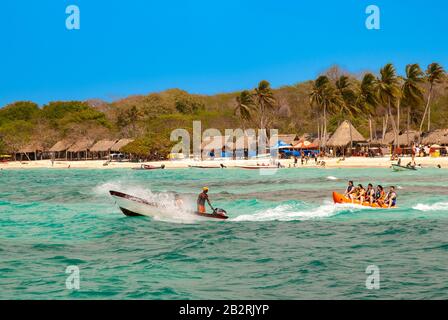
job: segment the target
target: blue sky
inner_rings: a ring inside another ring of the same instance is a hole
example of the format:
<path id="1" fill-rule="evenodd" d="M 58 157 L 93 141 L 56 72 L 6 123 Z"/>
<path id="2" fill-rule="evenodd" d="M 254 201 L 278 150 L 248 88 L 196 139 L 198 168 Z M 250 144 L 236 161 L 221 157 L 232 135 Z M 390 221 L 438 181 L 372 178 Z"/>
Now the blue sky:
<path id="1" fill-rule="evenodd" d="M 0 106 L 19 100 L 30 100 L 43 104 L 53 100 L 82 100 L 90 98 L 100 98 L 110 101 L 134 94 L 142 94 L 177 87 L 196 93 L 210 94 L 252 88 L 262 79 L 268 80 L 276 87 L 311 79 L 335 63 L 352 72 L 377 69 L 386 63 L 393 62 L 401 72 L 407 63 L 420 63 L 423 67 L 436 60 L 448 68 L 448 23 L 445 18 L 448 13 L 448 1 L 442 0 L 341 0 L 337 1 L 281 0 L 84 0 L 5 0 L 0 4 Z M 71 4 L 79 5 L 81 13 L 81 30 L 70 31 L 65 28 L 65 8 Z M 365 28 L 365 8 L 373 3 L 381 8 L 381 30 L 372 31 Z"/>

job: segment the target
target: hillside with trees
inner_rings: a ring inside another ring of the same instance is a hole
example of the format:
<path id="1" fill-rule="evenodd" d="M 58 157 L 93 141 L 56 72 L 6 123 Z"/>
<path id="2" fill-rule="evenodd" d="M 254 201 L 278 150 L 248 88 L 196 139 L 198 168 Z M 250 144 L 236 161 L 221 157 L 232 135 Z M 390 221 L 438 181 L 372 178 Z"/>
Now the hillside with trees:
<path id="1" fill-rule="evenodd" d="M 388 131 L 398 132 L 411 128 L 422 132 L 442 128 L 448 128 L 448 84 L 445 71 L 439 64 L 434 63 L 423 69 L 418 64 L 409 64 L 400 76 L 392 64 L 386 65 L 377 73 L 352 74 L 334 66 L 313 80 L 273 89 L 265 79 L 255 86 L 239 92 L 213 95 L 199 95 L 176 89 L 145 95 L 137 95 L 111 102 L 99 100 L 52 102 L 40 107 L 35 102 L 21 101 L 9 104 L 0 109 L 0 153 L 16 152 L 30 143 L 38 143 L 47 149 L 60 139 L 69 138 L 73 140 L 87 138 L 94 140 L 118 138 L 135 138 L 135 142 L 128 147 L 130 151 L 142 154 L 156 150 L 165 153 L 170 145 L 169 136 L 173 129 L 180 128 L 191 130 L 194 119 L 202 122 L 202 129 L 215 128 L 221 130 L 228 128 L 276 128 L 281 133 L 321 133 L 324 137 L 326 132 L 332 132 L 343 120 L 348 119 L 367 137 L 378 140 Z"/>

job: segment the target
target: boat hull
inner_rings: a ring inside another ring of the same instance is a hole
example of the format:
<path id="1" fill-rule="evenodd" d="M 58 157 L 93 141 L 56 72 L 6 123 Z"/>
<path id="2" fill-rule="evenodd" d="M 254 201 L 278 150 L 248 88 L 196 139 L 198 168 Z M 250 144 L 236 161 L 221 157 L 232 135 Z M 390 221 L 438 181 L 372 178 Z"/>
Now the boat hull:
<path id="1" fill-rule="evenodd" d="M 239 166 L 237 167 L 241 169 L 252 170 L 269 170 L 280 169 L 276 166 Z"/>
<path id="2" fill-rule="evenodd" d="M 402 166 L 398 165 L 392 165 L 392 169 L 395 171 L 417 171 L 417 168 L 413 167 Z"/>
<path id="3" fill-rule="evenodd" d="M 123 193 L 115 191 L 110 191 L 110 194 L 114 199 L 116 203 L 124 215 L 131 217 L 148 217 L 152 218 L 156 217 L 165 216 L 170 213 L 166 208 L 161 207 L 156 204 L 140 198 Z M 210 219 L 226 220 L 228 217 L 216 213 L 212 214 L 204 214 L 197 212 L 190 212 L 199 217 Z"/>
<path id="4" fill-rule="evenodd" d="M 380 208 L 385 209 L 389 207 L 385 205 L 381 206 L 376 203 L 372 204 L 369 203 L 371 202 L 365 202 L 361 203 L 359 200 L 355 200 L 353 203 L 351 199 L 349 199 L 342 194 L 336 193 L 338 192 L 333 192 L 333 200 L 335 204 L 355 204 L 364 206 L 369 207 L 376 208 Z"/>

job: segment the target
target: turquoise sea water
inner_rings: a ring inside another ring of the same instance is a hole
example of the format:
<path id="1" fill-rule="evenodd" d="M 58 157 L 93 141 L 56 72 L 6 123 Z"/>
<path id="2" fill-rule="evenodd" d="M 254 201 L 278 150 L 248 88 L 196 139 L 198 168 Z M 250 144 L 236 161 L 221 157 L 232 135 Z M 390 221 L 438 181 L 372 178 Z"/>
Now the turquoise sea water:
<path id="1" fill-rule="evenodd" d="M 388 169 L 284 169 L 271 176 L 261 176 L 255 171 L 234 169 L 214 170 L 181 169 L 160 171 L 102 170 L 48 170 L 0 171 L 0 299 L 378 299 L 448 299 L 448 171 L 435 169 L 395 173 Z M 226 209 L 231 217 L 228 221 L 186 221 L 175 216 L 168 219 L 128 218 L 122 214 L 107 192 L 112 189 L 151 198 L 177 191 L 189 202 L 194 203 L 196 195 L 204 185 L 209 186 L 211 199 L 215 205 Z M 364 184 L 370 182 L 399 186 L 399 208 L 394 210 L 379 210 L 349 206 L 336 206 L 331 203 L 331 191 L 344 189 L 348 178 Z M 380 270 L 380 290 L 366 290 L 366 267 L 375 264 Z M 68 290 L 65 283 L 67 266 L 78 266 L 80 271 L 80 290 Z"/>

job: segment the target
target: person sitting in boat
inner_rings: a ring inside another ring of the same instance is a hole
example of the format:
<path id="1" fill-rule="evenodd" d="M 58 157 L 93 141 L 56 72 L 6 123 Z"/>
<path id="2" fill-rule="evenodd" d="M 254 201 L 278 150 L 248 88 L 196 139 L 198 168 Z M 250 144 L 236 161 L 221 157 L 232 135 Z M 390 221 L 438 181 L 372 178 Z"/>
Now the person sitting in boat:
<path id="1" fill-rule="evenodd" d="M 203 190 L 201 194 L 199 194 L 197 201 L 198 211 L 199 213 L 204 214 L 206 213 L 205 204 L 205 202 L 207 202 L 211 209 L 214 210 L 213 206 L 212 206 L 210 201 L 208 197 L 208 193 L 209 189 L 208 187 L 203 187 Z"/>
<path id="2" fill-rule="evenodd" d="M 350 198 L 350 195 L 354 193 L 355 191 L 355 189 L 353 181 L 349 181 L 348 183 L 348 187 L 347 187 L 345 192 L 344 195 L 345 197 Z"/>
<path id="3" fill-rule="evenodd" d="M 362 204 L 365 200 L 366 196 L 366 191 L 362 185 L 363 184 L 359 184 L 357 188 L 356 189 L 356 197 L 352 197 L 352 202 L 353 204 L 355 199 L 356 199 L 360 201 Z"/>
<path id="4" fill-rule="evenodd" d="M 366 193 L 366 199 L 370 204 L 371 206 L 374 203 L 375 199 L 375 190 L 372 184 L 370 183 L 368 186 Z"/>
<path id="5" fill-rule="evenodd" d="M 390 190 L 386 196 L 385 201 L 385 203 L 388 207 L 389 208 L 395 207 L 396 205 L 397 200 L 397 196 L 394 185 L 393 187 L 392 185 L 390 188 Z"/>
<path id="6" fill-rule="evenodd" d="M 378 202 L 378 205 L 383 206 L 384 204 L 385 199 L 386 195 L 384 189 L 381 185 L 378 185 L 376 191 L 375 197 L 376 201 L 377 204 Z"/>

